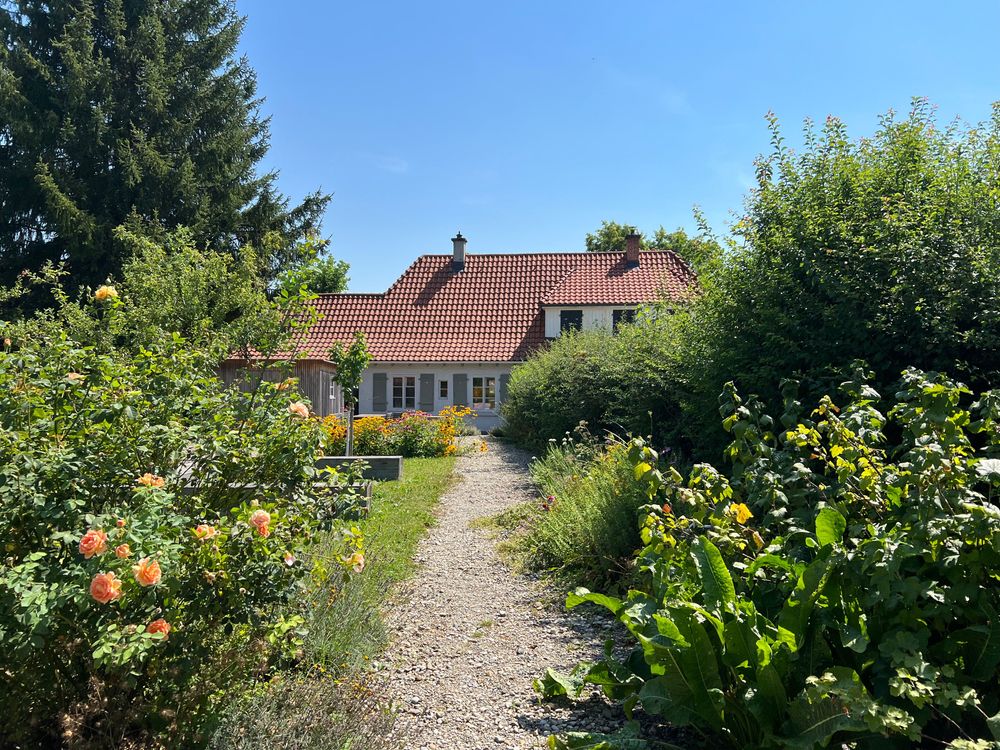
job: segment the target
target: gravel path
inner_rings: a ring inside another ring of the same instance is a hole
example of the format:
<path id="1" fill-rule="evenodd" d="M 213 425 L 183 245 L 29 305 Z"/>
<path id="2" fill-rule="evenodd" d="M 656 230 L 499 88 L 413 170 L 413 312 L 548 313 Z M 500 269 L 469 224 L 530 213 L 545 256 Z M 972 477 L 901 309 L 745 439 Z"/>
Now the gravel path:
<path id="1" fill-rule="evenodd" d="M 567 730 L 607 731 L 620 727 L 623 717 L 595 695 L 582 705 L 539 703 L 530 685 L 548 666 L 567 671 L 580 660 L 597 658 L 607 622 L 588 622 L 583 611 L 568 612 L 560 604 L 563 594 L 510 570 L 497 556 L 494 541 L 482 530 L 469 528 L 471 522 L 537 496 L 527 471 L 528 454 L 488 439 L 489 451 L 460 457 L 457 462 L 458 481 L 441 499 L 438 522 L 421 544 L 417 559 L 422 565 L 389 616 L 394 639 L 385 657 L 390 691 L 400 708 L 394 732 L 395 746 L 412 750 L 467 750 L 540 748 L 549 733 Z"/>

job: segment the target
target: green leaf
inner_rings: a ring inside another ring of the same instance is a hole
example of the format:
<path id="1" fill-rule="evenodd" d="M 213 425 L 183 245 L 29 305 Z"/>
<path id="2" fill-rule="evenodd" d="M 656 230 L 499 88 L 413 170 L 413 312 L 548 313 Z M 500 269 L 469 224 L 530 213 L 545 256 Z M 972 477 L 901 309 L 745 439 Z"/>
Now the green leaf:
<path id="1" fill-rule="evenodd" d="M 622 730 L 613 734 L 608 734 L 573 732 L 558 736 L 549 737 L 548 744 L 549 750 L 652 750 L 656 748 L 664 750 L 681 750 L 675 746 L 659 742 L 654 744 L 640 738 L 640 730 L 637 722 L 628 722 Z"/>
<path id="2" fill-rule="evenodd" d="M 1000 619 L 994 619 L 987 625 L 973 626 L 962 630 L 954 634 L 955 640 L 963 644 L 963 658 L 965 665 L 965 670 L 972 679 L 979 681 L 991 680 L 1000 662 Z"/>
<path id="3" fill-rule="evenodd" d="M 847 526 L 846 520 L 842 514 L 834 508 L 827 506 L 820 510 L 816 519 L 816 537 L 820 545 L 823 546 L 841 543 Z"/>
<path id="4" fill-rule="evenodd" d="M 715 545 L 705 537 L 699 537 L 692 545 L 692 553 L 701 578 L 704 602 L 709 607 L 718 611 L 722 611 L 726 605 L 734 603 L 736 595 L 734 583 L 721 553 Z"/>
<path id="5" fill-rule="evenodd" d="M 817 746 L 826 747 L 833 735 L 841 731 L 866 731 L 867 724 L 854 708 L 842 699 L 840 695 L 862 694 L 867 698 L 867 692 L 854 671 L 846 668 L 833 668 L 832 673 L 825 674 L 824 678 L 836 679 L 825 690 L 806 688 L 788 707 L 788 721 L 784 745 L 790 748 L 801 748 L 811 750 Z"/>
<path id="6" fill-rule="evenodd" d="M 768 664 L 757 669 L 757 689 L 750 701 L 749 709 L 760 724 L 772 731 L 776 730 L 785 716 L 788 702 L 784 684 L 778 671 L 773 664 Z"/>
<path id="7" fill-rule="evenodd" d="M 583 603 L 588 602 L 597 604 L 606 608 L 617 616 L 621 611 L 623 607 L 623 603 L 620 599 L 602 594 L 592 592 L 585 588 L 581 587 L 567 595 L 566 608 L 571 609 Z"/>
<path id="8" fill-rule="evenodd" d="M 825 546 L 814 561 L 804 570 L 797 583 L 795 588 L 783 607 L 779 620 L 779 634 L 783 631 L 792 637 L 781 638 L 797 649 L 804 641 L 809 620 L 816 602 L 822 594 L 830 578 L 832 567 L 831 555 L 832 547 Z"/>
<path id="9" fill-rule="evenodd" d="M 590 662 L 581 662 L 575 666 L 572 672 L 568 675 L 556 671 L 551 668 L 547 668 L 542 678 L 533 681 L 533 688 L 542 698 L 567 697 L 578 698 L 585 684 L 587 674 L 594 665 Z"/>

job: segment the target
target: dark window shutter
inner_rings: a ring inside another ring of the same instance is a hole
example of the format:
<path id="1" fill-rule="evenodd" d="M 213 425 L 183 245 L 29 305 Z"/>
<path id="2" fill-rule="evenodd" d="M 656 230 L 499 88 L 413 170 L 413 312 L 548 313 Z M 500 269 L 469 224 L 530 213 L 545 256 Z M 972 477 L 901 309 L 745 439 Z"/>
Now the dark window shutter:
<path id="1" fill-rule="evenodd" d="M 465 374 L 453 374 L 453 404 L 459 406 L 468 406 L 468 393 L 467 380 L 468 376 Z"/>
<path id="2" fill-rule="evenodd" d="M 583 310 L 564 310 L 560 312 L 560 331 L 574 330 L 578 331 L 582 330 L 583 314 Z"/>
<path id="3" fill-rule="evenodd" d="M 506 402 L 509 382 L 511 377 L 509 373 L 502 373 L 499 377 L 499 385 L 498 400 L 500 404 Z"/>
<path id="4" fill-rule="evenodd" d="M 382 413 L 387 411 L 387 373 L 375 373 L 373 376 L 373 411 L 377 413 Z"/>
<path id="5" fill-rule="evenodd" d="M 420 375 L 419 396 L 419 410 L 430 413 L 434 411 L 434 393 L 435 377 L 433 373 Z"/>

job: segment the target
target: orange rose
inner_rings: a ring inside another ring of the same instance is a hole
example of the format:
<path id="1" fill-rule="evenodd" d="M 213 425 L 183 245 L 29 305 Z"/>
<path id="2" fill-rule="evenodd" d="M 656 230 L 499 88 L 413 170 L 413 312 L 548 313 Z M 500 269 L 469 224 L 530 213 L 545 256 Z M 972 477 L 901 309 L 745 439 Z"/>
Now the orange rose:
<path id="1" fill-rule="evenodd" d="M 253 512 L 249 519 L 249 523 L 255 527 L 260 535 L 264 537 L 269 536 L 269 526 L 271 519 L 270 514 L 263 510 L 259 509 Z"/>
<path id="2" fill-rule="evenodd" d="M 116 522 L 116 526 L 119 528 L 123 528 L 126 524 L 126 520 L 124 519 L 118 519 Z"/>
<path id="3" fill-rule="evenodd" d="M 90 529 L 81 539 L 79 545 L 79 551 L 87 559 L 102 554 L 107 551 L 107 534 L 101 530 Z"/>
<path id="4" fill-rule="evenodd" d="M 146 558 L 142 558 L 133 568 L 133 572 L 137 581 L 143 586 L 147 587 L 155 585 L 160 582 L 162 575 L 160 567 L 157 561 Z"/>
<path id="5" fill-rule="evenodd" d="M 193 531 L 194 536 L 198 539 L 203 541 L 211 539 L 218 535 L 218 531 L 213 526 L 206 524 L 198 524 Z"/>
<path id="6" fill-rule="evenodd" d="M 152 634 L 163 634 L 163 640 L 166 640 L 172 628 L 170 624 L 165 619 L 161 618 L 150 623 L 146 628 L 146 632 Z"/>
<path id="7" fill-rule="evenodd" d="M 309 416 L 309 408 L 302 402 L 293 402 L 288 407 L 288 411 L 291 415 L 296 416 L 302 419 L 307 419 Z"/>
<path id="8" fill-rule="evenodd" d="M 121 544 L 115 548 L 115 555 L 120 559 L 125 559 L 131 556 L 131 550 L 129 544 Z"/>
<path id="9" fill-rule="evenodd" d="M 115 299 L 118 297 L 118 293 L 114 287 L 109 285 L 103 285 L 97 289 L 94 295 L 95 299 L 100 302 L 104 302 L 108 300 Z"/>
<path id="10" fill-rule="evenodd" d="M 142 485 L 149 488 L 162 488 L 166 481 L 162 478 L 147 472 L 147 473 L 143 475 L 137 480 L 138 484 Z"/>
<path id="11" fill-rule="evenodd" d="M 120 598 L 121 594 L 122 581 L 118 579 L 114 573 L 99 573 L 93 579 L 90 586 L 90 594 L 97 601 L 103 605 Z"/>

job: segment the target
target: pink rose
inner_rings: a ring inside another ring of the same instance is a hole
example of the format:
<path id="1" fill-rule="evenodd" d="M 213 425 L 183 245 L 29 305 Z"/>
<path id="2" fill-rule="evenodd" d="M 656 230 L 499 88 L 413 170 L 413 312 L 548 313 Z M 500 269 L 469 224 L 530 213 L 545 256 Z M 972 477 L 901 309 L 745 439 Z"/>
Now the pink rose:
<path id="1" fill-rule="evenodd" d="M 269 536 L 269 526 L 271 519 L 270 514 L 262 509 L 258 509 L 253 512 L 249 519 L 249 523 L 256 528 L 260 536 L 266 537 Z"/>

